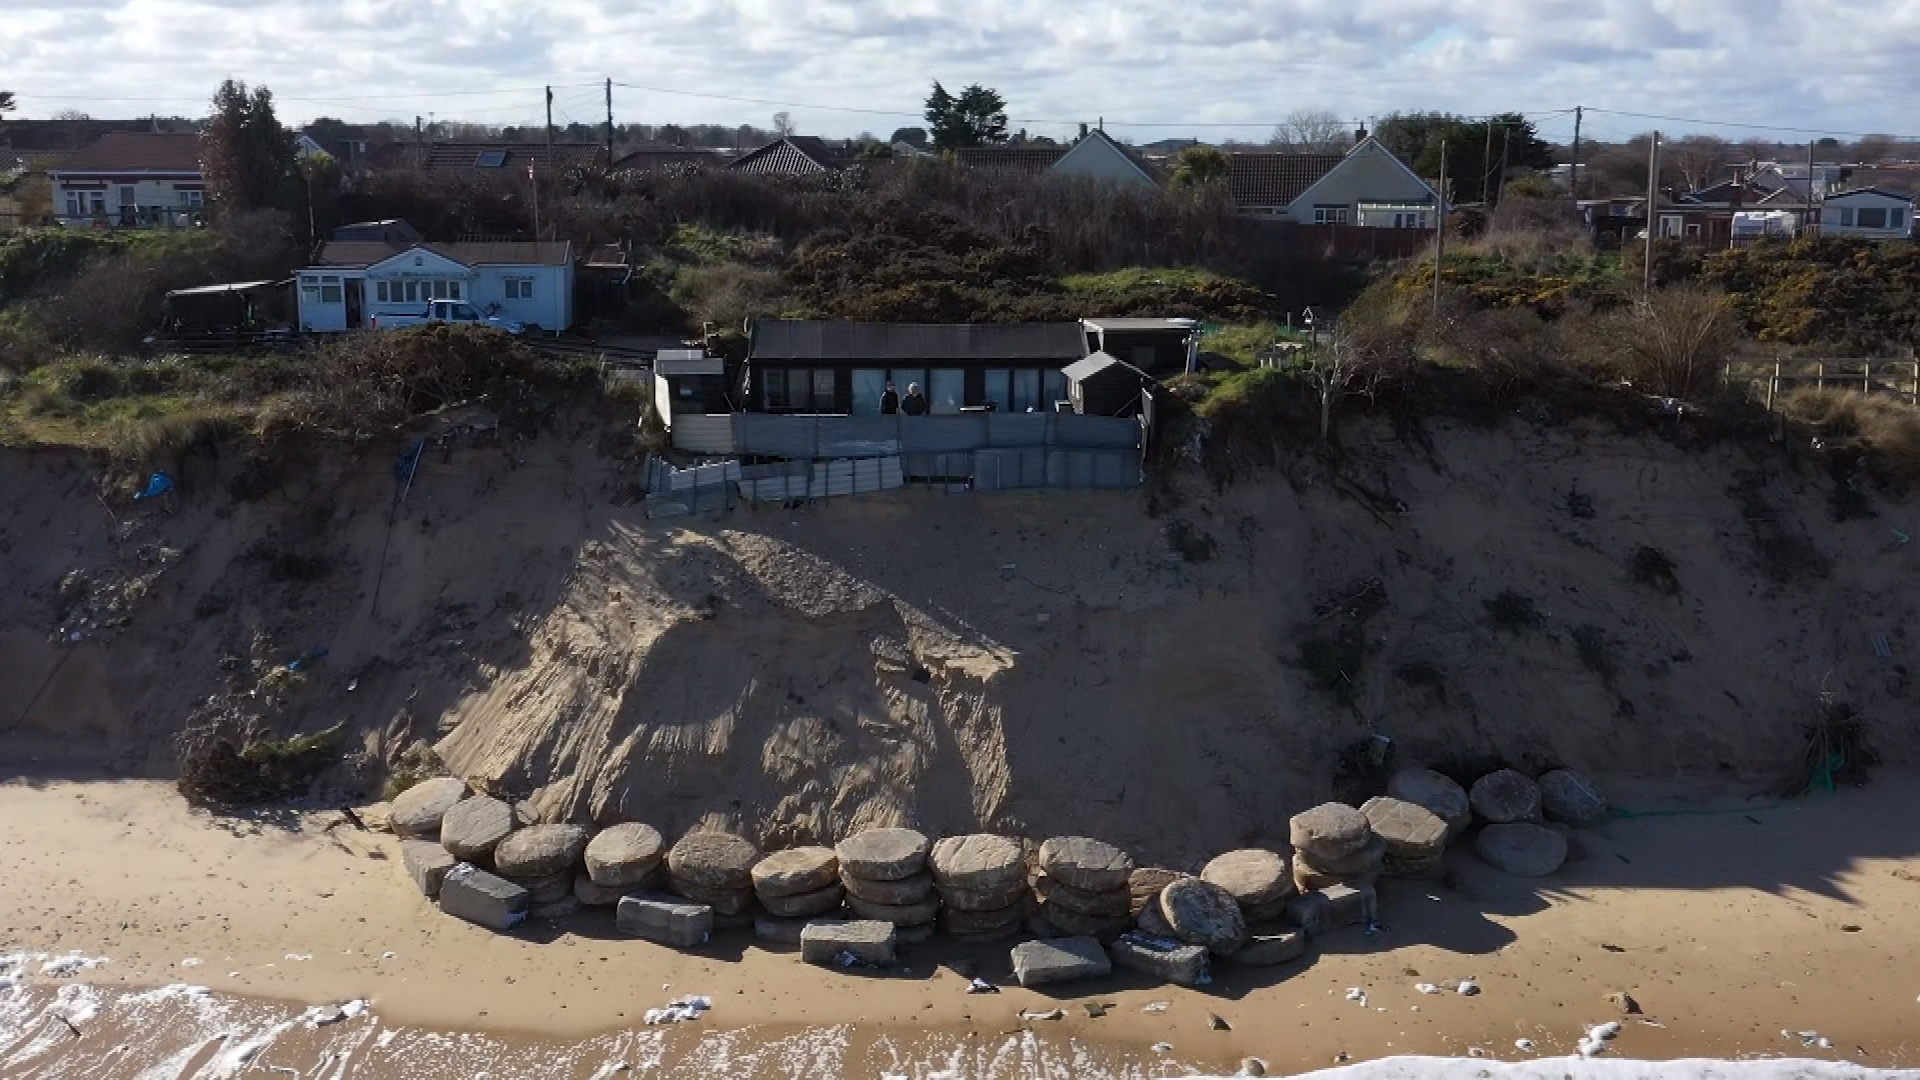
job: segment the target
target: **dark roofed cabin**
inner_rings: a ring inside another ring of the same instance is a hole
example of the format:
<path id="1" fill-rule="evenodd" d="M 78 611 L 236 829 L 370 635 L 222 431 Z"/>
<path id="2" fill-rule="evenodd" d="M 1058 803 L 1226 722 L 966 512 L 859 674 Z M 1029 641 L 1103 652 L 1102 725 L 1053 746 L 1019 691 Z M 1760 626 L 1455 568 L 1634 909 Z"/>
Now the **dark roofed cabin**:
<path id="1" fill-rule="evenodd" d="M 1104 352 L 1149 375 L 1164 378 L 1190 371 L 1198 340 L 1198 325 L 1195 320 L 1182 318 L 1090 318 L 1081 320 L 1085 329 L 1089 354 Z"/>
<path id="2" fill-rule="evenodd" d="M 1061 370 L 1086 355 L 1085 336 L 1079 324 L 920 324 L 757 319 L 751 321 L 746 380 L 747 409 L 759 412 L 878 416 L 888 380 L 904 399 L 910 384 L 919 383 L 934 415 L 950 415 L 973 409 L 1018 413 L 1050 411 L 1065 396 L 1066 382 Z"/>

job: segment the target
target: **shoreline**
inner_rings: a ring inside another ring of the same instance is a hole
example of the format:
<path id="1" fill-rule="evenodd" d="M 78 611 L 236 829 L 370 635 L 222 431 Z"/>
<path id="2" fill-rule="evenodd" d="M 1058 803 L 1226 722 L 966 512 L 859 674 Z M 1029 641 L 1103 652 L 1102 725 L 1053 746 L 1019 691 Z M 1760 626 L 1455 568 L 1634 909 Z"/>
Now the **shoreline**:
<path id="1" fill-rule="evenodd" d="M 181 982 L 288 1007 L 366 999 L 385 1024 L 450 1032 L 481 1032 L 511 1042 L 586 1041 L 634 1031 L 645 1011 L 683 993 L 714 999 L 701 1030 L 768 1033 L 846 1026 L 873 1036 L 997 1039 L 1029 1025 L 1045 1040 L 1076 1040 L 1150 1063 L 1153 1043 L 1172 1042 L 1178 1058 L 1218 1069 L 1255 1055 L 1281 1074 L 1403 1054 L 1506 1059 L 1567 1055 L 1590 1023 L 1625 1022 L 1611 1053 L 1630 1059 L 1819 1057 L 1879 1067 L 1920 1065 L 1920 974 L 1901 958 L 1920 954 L 1920 857 L 1920 787 L 1913 773 L 1883 769 L 1872 788 L 1770 808 L 1617 820 L 1590 833 L 1587 858 L 1532 889 L 1464 873 L 1449 887 L 1391 880 L 1382 886 L 1382 935 L 1350 929 L 1320 939 L 1307 961 L 1251 974 L 1222 967 L 1211 987 L 1191 991 L 1125 975 L 1043 993 L 1005 985 L 998 995 L 967 995 L 953 965 L 969 962 L 996 984 L 1006 977 L 1006 949 L 939 942 L 906 953 L 908 974 L 862 974 L 812 967 L 736 931 L 691 954 L 613 936 L 610 915 L 596 913 L 499 936 L 442 916 L 407 883 L 392 836 L 324 825 L 338 814 L 234 820 L 191 809 L 164 783 L 131 780 L 0 782 L 0 820 L 33 823 L 0 839 L 0 954 L 28 951 L 108 957 L 108 963 L 60 981 L 139 991 Z M 1620 784 L 1627 805 L 1671 810 L 1673 790 Z M 1473 977 L 1479 996 L 1421 995 L 1414 985 Z M 1657 1028 L 1609 1009 L 1605 994 L 1630 992 Z M 1804 1047 L 1781 1030 L 1816 1031 L 1834 1048 Z M 1017 1013 L 1057 1009 L 1065 1017 L 1022 1024 Z M 1087 1016 L 1085 1003 L 1112 1003 L 1105 1017 Z M 1367 1006 L 1346 1000 L 1350 988 L 1365 989 Z"/>

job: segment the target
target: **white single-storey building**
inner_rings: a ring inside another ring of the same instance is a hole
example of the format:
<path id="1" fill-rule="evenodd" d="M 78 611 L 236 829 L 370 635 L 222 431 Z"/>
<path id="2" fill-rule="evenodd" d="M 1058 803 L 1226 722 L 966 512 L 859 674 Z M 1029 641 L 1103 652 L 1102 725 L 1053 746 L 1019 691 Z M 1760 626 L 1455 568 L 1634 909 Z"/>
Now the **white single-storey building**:
<path id="1" fill-rule="evenodd" d="M 347 241 L 327 242 L 317 260 L 299 274 L 298 313 L 302 332 L 333 332 L 366 328 L 374 315 L 420 313 L 434 299 L 465 300 L 479 310 L 525 323 L 530 330 L 561 333 L 572 325 L 575 286 L 573 257 L 570 242 L 415 243 L 411 244 Z"/>
<path id="2" fill-rule="evenodd" d="M 1820 233 L 1829 236 L 1846 236 L 1880 240 L 1909 238 L 1913 223 L 1914 199 L 1904 196 L 1869 187 L 1827 195 L 1820 209 Z"/>
<path id="3" fill-rule="evenodd" d="M 119 227 L 185 226 L 199 223 L 205 208 L 205 185 L 200 163 L 201 139 L 196 133 L 112 132 L 48 170 L 52 188 L 53 214 L 62 225 L 92 224 Z"/>

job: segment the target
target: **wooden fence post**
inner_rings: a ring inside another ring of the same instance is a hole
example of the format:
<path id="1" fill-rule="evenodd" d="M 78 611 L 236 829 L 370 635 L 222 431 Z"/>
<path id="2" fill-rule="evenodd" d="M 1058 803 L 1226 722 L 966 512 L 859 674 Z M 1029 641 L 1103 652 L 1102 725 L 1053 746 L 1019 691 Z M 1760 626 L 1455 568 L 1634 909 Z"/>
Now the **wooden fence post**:
<path id="1" fill-rule="evenodd" d="M 1824 390 L 1826 374 L 1824 361 L 1818 361 L 1815 365 L 1815 371 L 1816 385 L 1819 390 Z"/>
<path id="2" fill-rule="evenodd" d="M 1772 413 L 1781 373 L 1782 364 L 1776 361 L 1768 381 L 1766 396 L 1766 408 L 1768 412 Z"/>
<path id="3" fill-rule="evenodd" d="M 1871 361 L 1863 361 L 1863 370 L 1862 377 L 1863 381 L 1862 390 L 1863 395 L 1871 395 L 1872 390 L 1871 373 Z"/>

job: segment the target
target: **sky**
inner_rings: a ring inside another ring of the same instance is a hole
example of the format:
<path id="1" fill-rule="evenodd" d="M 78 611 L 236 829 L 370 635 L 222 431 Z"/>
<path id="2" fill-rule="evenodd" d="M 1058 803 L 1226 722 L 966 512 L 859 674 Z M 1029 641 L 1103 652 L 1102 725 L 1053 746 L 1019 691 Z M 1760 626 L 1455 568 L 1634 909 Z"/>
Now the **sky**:
<path id="1" fill-rule="evenodd" d="M 1796 140 L 1822 134 L 1920 133 L 1920 0 L 1862 0 L 1841 6 L 1762 0 L 900 0 L 603 0 L 374 2 L 361 0 L 0 0 L 0 89 L 16 93 L 19 117 L 44 117 L 69 108 L 103 119 L 159 113 L 198 116 L 223 77 L 271 86 L 287 122 L 327 115 L 358 122 L 421 117 L 507 125 L 543 122 L 543 85 L 554 85 L 556 123 L 604 119 L 603 78 L 613 78 L 616 122 L 770 124 L 784 110 L 801 133 L 841 137 L 917 124 L 929 83 L 991 85 L 1005 96 L 1013 128 L 1058 137 L 1088 122 L 1140 143 L 1171 137 L 1261 140 L 1293 109 L 1322 108 L 1359 121 L 1397 110 L 1527 113 L 1554 142 L 1572 138 L 1574 105 L 1586 106 L 1584 135 L 1615 141 L 1649 129 Z M 1777 134 L 1736 124 L 1805 129 Z"/>

